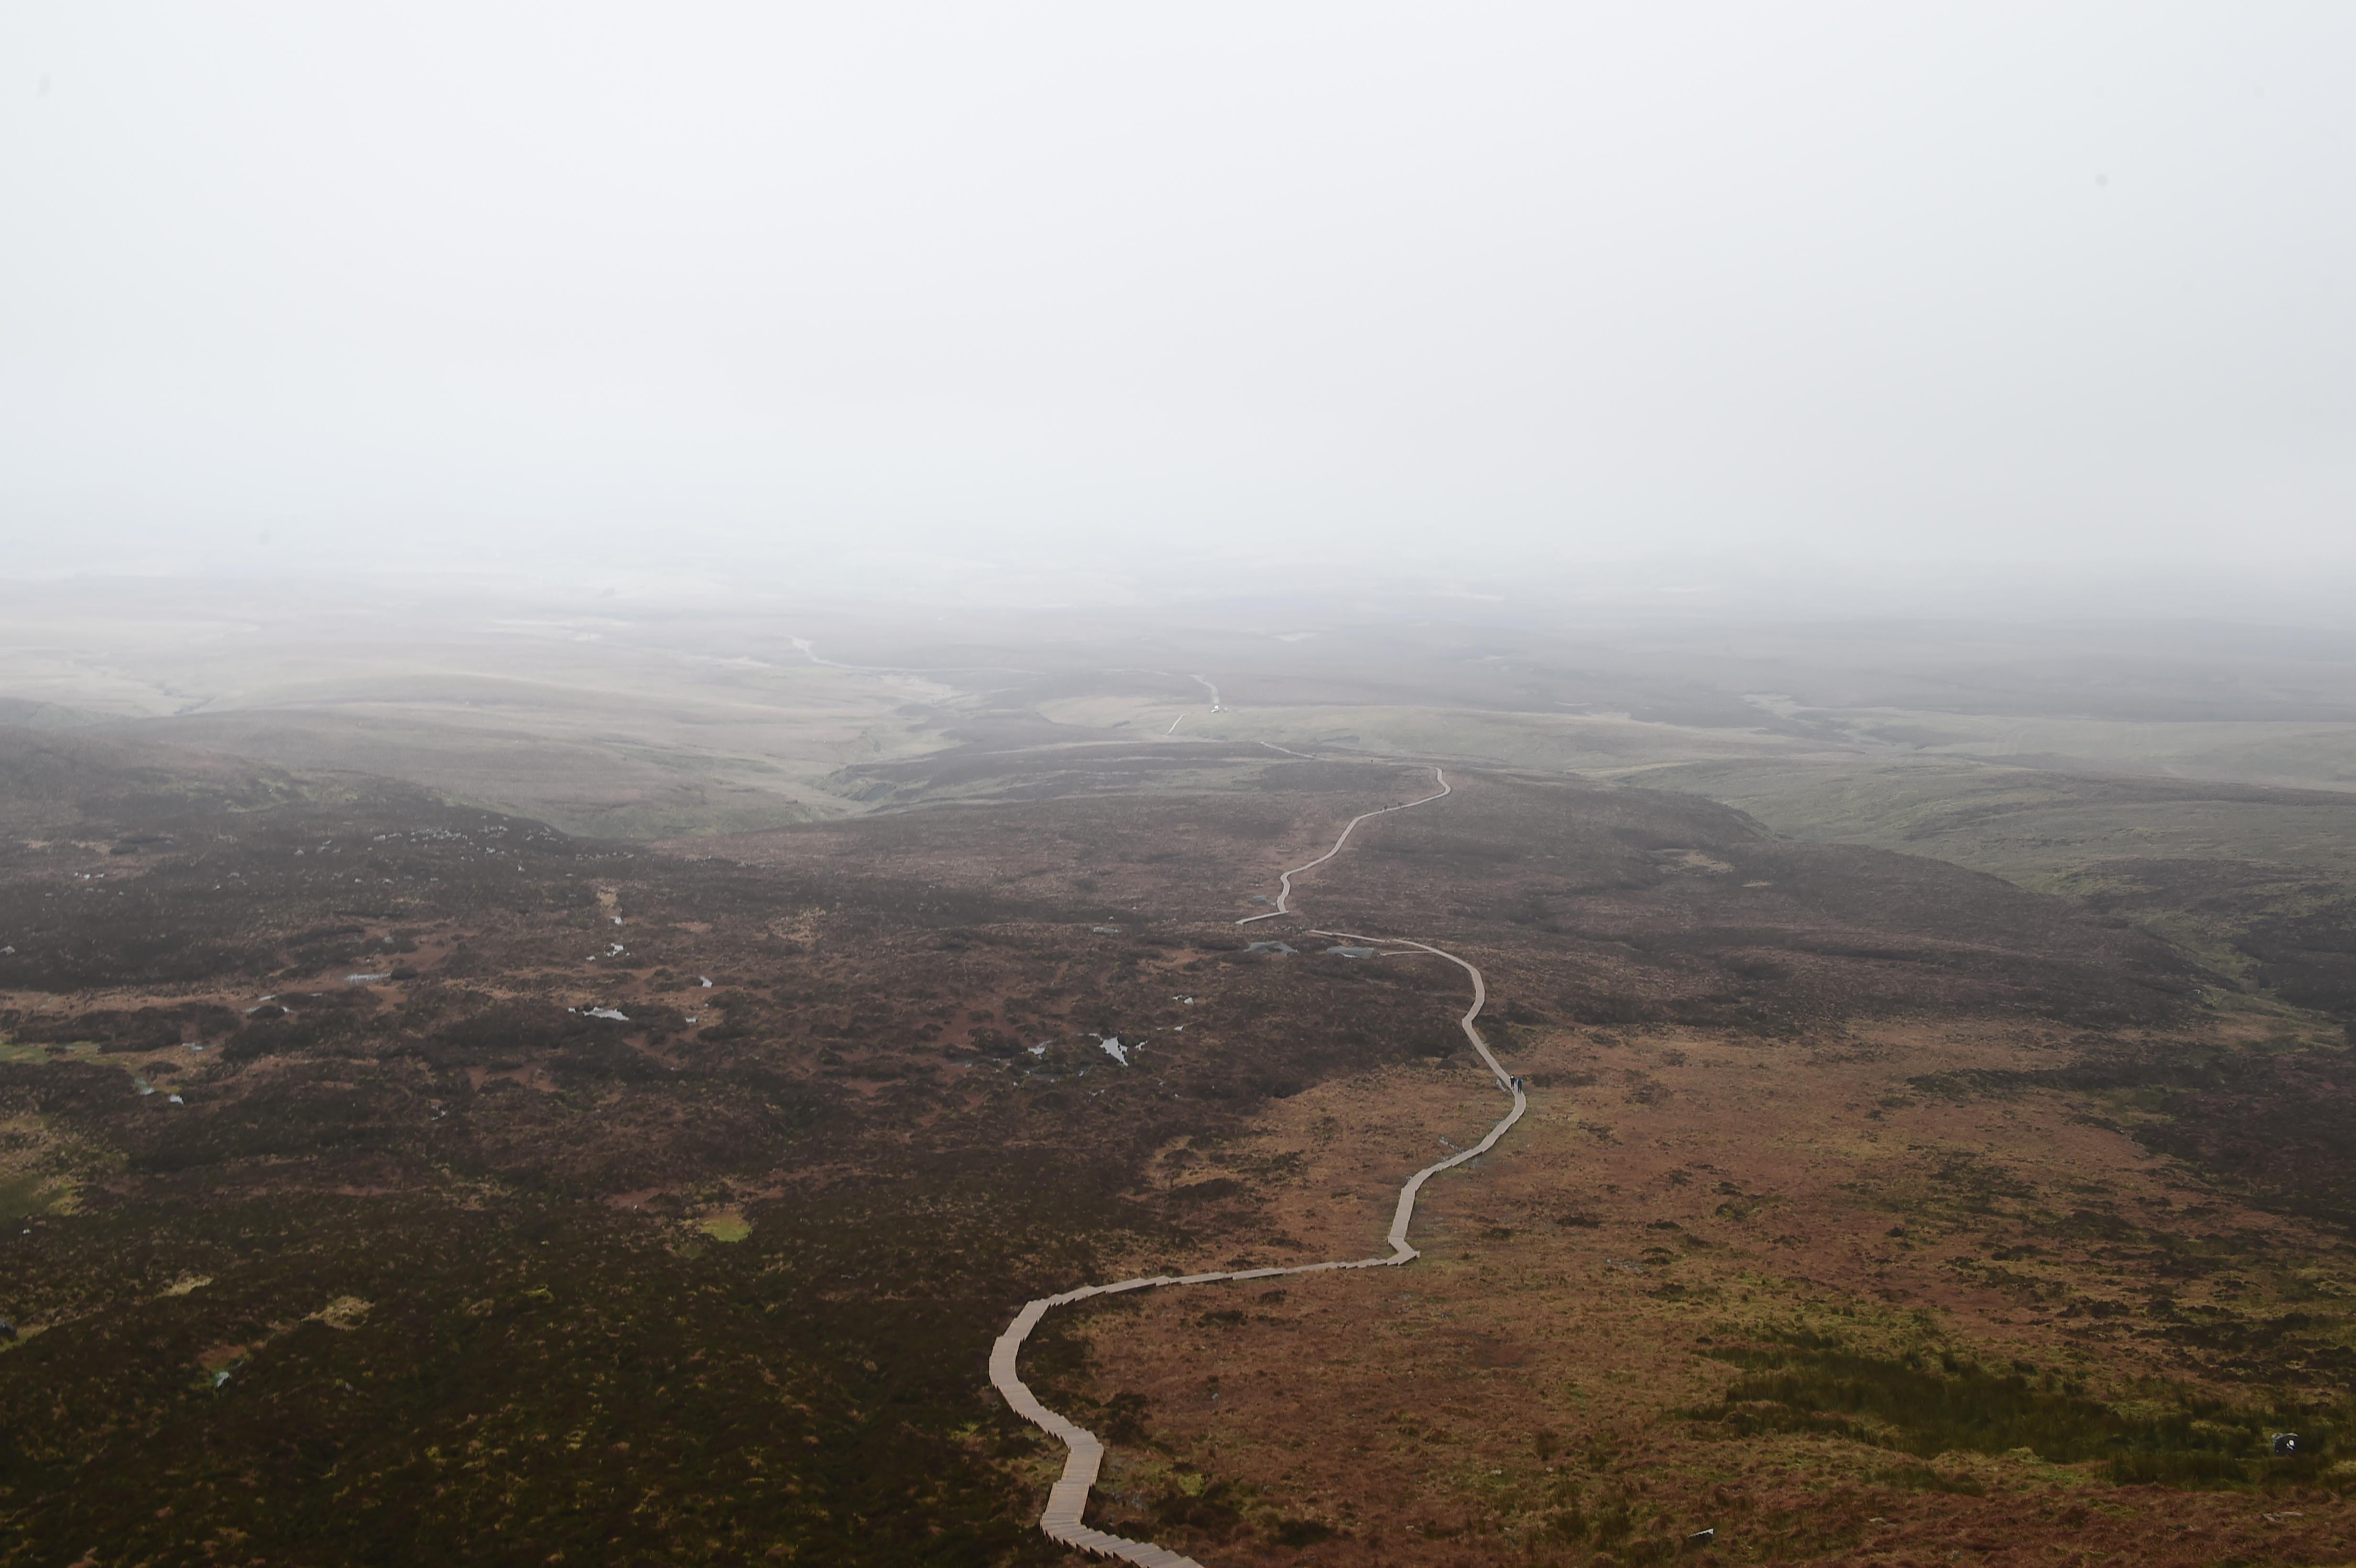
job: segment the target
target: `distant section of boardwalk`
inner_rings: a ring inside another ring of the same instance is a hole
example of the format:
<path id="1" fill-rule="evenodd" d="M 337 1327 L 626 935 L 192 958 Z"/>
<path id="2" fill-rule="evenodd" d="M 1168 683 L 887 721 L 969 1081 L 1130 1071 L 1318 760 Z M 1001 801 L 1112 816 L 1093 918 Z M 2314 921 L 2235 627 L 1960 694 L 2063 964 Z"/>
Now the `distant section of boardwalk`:
<path id="1" fill-rule="evenodd" d="M 1133 1290 L 1403 1264 L 1420 1255 L 1407 1241 L 1418 1197 L 1428 1179 L 1488 1151 L 1526 1113 L 1527 1102 L 1520 1082 L 1506 1074 L 1473 1022 L 1485 1005 L 1485 981 L 1479 969 L 1461 957 L 1424 943 L 1319 930 L 1311 934 L 1430 953 L 1462 967 L 1472 981 L 1472 1002 L 1459 1020 L 1462 1029 L 1511 1102 L 1510 1109 L 1479 1143 L 1413 1174 L 1401 1189 L 1388 1237 L 1390 1255 L 1292 1266 L 1143 1277 L 1076 1289 L 1027 1303 L 993 1345 L 990 1360 L 990 1379 L 1012 1410 L 1066 1445 L 1069 1453 L 1061 1478 L 1053 1486 L 1039 1524 L 1044 1533 L 1062 1545 L 1151 1568 L 1203 1568 L 1196 1561 L 1160 1546 L 1090 1529 L 1082 1520 L 1105 1449 L 1097 1435 L 1045 1408 L 1021 1380 L 1017 1362 L 1024 1340 L 1050 1309 L 1091 1297 Z M 1438 794 L 1353 818 L 1327 854 L 1283 874 L 1280 910 L 1237 922 L 1246 923 L 1288 911 L 1291 876 L 1333 859 L 1359 824 L 1373 816 L 1429 803 L 1451 793 L 1440 769 L 1433 768 Z"/>
<path id="2" fill-rule="evenodd" d="M 1280 893 L 1276 908 L 1264 913 L 1245 917 L 1236 923 L 1248 923 L 1290 913 L 1289 901 L 1292 892 L 1292 878 L 1334 859 L 1342 850 L 1359 824 L 1376 816 L 1421 805 L 1444 797 L 1452 792 L 1440 768 L 1432 768 L 1440 789 L 1433 795 L 1363 814 L 1346 824 L 1331 849 L 1316 859 L 1280 873 Z M 1298 756 L 1304 753 L 1287 752 Z"/>

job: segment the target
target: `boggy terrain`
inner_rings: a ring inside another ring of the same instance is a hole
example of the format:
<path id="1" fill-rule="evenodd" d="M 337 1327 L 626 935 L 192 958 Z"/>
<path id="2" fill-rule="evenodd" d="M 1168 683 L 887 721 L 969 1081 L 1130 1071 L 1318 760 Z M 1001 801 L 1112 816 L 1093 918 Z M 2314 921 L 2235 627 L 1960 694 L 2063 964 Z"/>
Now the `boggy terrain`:
<path id="1" fill-rule="evenodd" d="M 1419 769 L 1203 747 L 1182 786 L 1110 795 L 1085 750 L 943 757 L 992 800 L 660 847 L 586 841 L 396 784 L 49 733 L 0 732 L 0 1562 L 1051 1562 L 1032 1526 L 1055 1453 L 987 1387 L 986 1347 L 1023 1299 L 1121 1274 L 1364 1255 L 1378 1241 L 1398 1179 L 1494 1115 L 1455 1029 L 1462 976 L 1438 961 L 1335 954 L 1312 927 L 1413 936 L 1466 953 L 1488 973 L 1500 1054 L 1533 1082 L 1533 1115 L 1496 1154 L 1433 1185 L 1409 1269 L 1137 1297 L 1050 1321 L 1025 1357 L 1033 1387 L 1116 1445 L 1100 1521 L 1221 1562 L 1644 1562 L 1714 1526 L 1714 1551 L 1752 1560 L 2343 1559 L 2353 1159 L 2336 1129 L 2355 1093 L 2342 1040 L 2283 1009 L 2235 1011 L 2193 961 L 2124 920 L 1950 865 L 1869 848 L 1788 843 L 1708 800 L 1500 773 L 1462 775 L 1445 805 L 1379 819 L 1301 886 L 1301 918 L 1232 925 L 1353 814 L 1425 792 Z"/>

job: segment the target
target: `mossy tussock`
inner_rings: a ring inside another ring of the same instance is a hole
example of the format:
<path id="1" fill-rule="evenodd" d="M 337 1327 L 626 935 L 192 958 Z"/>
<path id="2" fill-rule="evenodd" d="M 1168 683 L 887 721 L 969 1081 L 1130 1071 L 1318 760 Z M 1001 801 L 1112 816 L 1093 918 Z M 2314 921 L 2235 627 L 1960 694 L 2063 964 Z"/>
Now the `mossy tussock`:
<path id="1" fill-rule="evenodd" d="M 2356 1403 L 2292 1408 L 2274 1403 L 2235 1404 L 2176 1385 L 2156 1388 L 2132 1403 L 2113 1403 L 2093 1396 L 2080 1380 L 2020 1363 L 1999 1371 L 1938 1349 L 1886 1357 L 1810 1336 L 1795 1336 L 1793 1343 L 1715 1348 L 1707 1353 L 1741 1370 L 1716 1403 L 1682 1413 L 1731 1438 L 1782 1432 L 1839 1437 L 1928 1459 L 1943 1454 L 2029 1454 L 2051 1465 L 2100 1464 L 2114 1485 L 2290 1486 L 2316 1484 L 2330 1470 L 2356 1421 Z M 2297 1435 L 2295 1453 L 2276 1455 L 2273 1436 L 2286 1432 Z"/>

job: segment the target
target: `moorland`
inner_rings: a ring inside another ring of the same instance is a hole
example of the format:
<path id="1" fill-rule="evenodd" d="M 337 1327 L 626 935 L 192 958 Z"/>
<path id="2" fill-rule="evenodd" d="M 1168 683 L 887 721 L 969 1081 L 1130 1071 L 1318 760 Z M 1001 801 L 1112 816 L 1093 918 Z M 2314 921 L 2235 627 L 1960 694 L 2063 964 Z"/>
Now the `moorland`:
<path id="1" fill-rule="evenodd" d="M 1533 1106 L 1507 1141 L 1428 1188 L 1411 1267 L 1117 1296 L 1051 1318 L 1025 1352 L 1030 1384 L 1112 1446 L 1090 1520 L 1219 1563 L 1634 1563 L 1699 1550 L 1750 1562 L 2345 1562 L 2356 1473 L 2356 1064 L 2354 662 L 2325 639 L 1811 630 L 1588 632 L 1421 611 L 1355 621 L 1298 604 L 1034 625 L 794 607 L 434 601 L 430 607 L 116 592 L 105 610 L 64 587 L 9 602 L 0 772 L 0 1563 L 1058 1562 L 1033 1525 L 1061 1454 L 990 1389 L 986 1349 L 1022 1301 L 1098 1279 L 1357 1257 L 1376 1249 L 1400 1180 L 1494 1121 L 1496 1092 L 1457 1033 L 1463 976 L 1438 960 L 1334 952 L 1317 928 L 1418 938 L 1476 959 L 1488 978 L 1487 1033 Z M 1371 821 L 1277 918 L 1237 928 L 1354 815 L 1423 795 L 1436 762 L 1456 787 L 1445 802 Z"/>

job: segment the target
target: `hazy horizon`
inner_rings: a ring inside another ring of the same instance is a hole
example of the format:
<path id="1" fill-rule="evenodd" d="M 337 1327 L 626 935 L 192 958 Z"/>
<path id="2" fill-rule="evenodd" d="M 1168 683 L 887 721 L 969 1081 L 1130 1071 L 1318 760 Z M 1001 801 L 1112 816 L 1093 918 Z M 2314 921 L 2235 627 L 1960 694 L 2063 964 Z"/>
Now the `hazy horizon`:
<path id="1" fill-rule="evenodd" d="M 0 26 L 0 177 L 16 240 L 0 259 L 0 500 L 11 541 L 0 575 L 428 576 L 783 583 L 806 592 L 1041 603 L 1199 592 L 1301 564 L 1357 582 L 1828 604 L 2327 615 L 2356 569 L 2351 194 L 2341 172 L 2356 107 L 2336 80 L 2356 19 L 2339 8 L 1798 6 L 1346 8 L 1322 5 L 1114 12 L 1065 5 L 653 12 L 438 5 L 377 11 L 19 6 Z"/>

